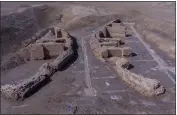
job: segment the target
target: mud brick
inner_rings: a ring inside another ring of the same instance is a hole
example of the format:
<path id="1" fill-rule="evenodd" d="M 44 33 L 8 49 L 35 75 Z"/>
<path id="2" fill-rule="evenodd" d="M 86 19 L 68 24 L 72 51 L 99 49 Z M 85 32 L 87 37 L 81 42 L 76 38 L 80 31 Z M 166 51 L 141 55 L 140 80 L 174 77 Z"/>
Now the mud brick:
<path id="1" fill-rule="evenodd" d="M 101 43 L 101 46 L 111 46 L 118 47 L 119 46 L 119 42 L 107 42 L 105 43 Z"/>
<path id="2" fill-rule="evenodd" d="M 109 54 L 108 56 L 108 50 L 104 48 L 101 49 L 101 54 L 103 58 L 108 58 Z"/>
<path id="3" fill-rule="evenodd" d="M 33 60 L 39 60 L 44 59 L 44 53 L 42 44 L 34 43 L 36 44 L 32 44 L 30 47 L 30 59 Z"/>
<path id="4" fill-rule="evenodd" d="M 109 56 L 114 57 L 121 57 L 122 55 L 122 48 L 110 48 L 108 49 L 109 55 Z"/>
<path id="5" fill-rule="evenodd" d="M 121 50 L 123 50 L 123 56 L 130 56 L 132 52 L 131 48 L 129 47 L 125 47 Z"/>
<path id="6" fill-rule="evenodd" d="M 114 37 L 126 37 L 125 34 L 126 33 L 111 33 L 111 36 Z"/>
<path id="7" fill-rule="evenodd" d="M 49 56 L 50 57 L 58 56 L 64 49 L 63 46 L 65 46 L 61 43 L 47 42 L 49 43 L 43 43 L 45 55 Z"/>
<path id="8" fill-rule="evenodd" d="M 122 41 L 118 38 L 102 38 L 98 39 L 99 41 L 100 42 L 110 42 L 111 41 L 118 42 Z"/>

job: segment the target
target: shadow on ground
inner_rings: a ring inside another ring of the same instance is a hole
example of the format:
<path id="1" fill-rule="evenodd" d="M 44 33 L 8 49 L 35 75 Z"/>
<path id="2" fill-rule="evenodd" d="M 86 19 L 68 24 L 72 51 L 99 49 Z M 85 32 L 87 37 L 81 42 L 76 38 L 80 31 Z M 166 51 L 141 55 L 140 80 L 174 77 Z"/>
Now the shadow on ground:
<path id="1" fill-rule="evenodd" d="M 69 67 L 77 60 L 78 56 L 78 45 L 77 40 L 74 36 L 70 36 L 73 42 L 72 48 L 74 53 L 73 54 L 71 59 L 65 64 L 64 63 L 64 67 L 63 65 L 59 70 L 59 71 L 63 71 L 67 69 Z"/>

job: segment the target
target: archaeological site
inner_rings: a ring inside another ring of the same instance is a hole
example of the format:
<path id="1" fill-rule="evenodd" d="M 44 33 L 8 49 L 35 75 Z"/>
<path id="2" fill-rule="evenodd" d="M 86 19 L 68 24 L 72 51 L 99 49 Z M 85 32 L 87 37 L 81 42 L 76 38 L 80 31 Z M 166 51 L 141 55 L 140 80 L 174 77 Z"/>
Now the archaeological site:
<path id="1" fill-rule="evenodd" d="M 176 57 L 175 52 L 176 46 L 175 42 L 176 38 L 175 27 L 175 10 L 176 2 L 83 2 L 24 2 L 1 2 L 1 113 L 4 114 L 175 114 L 176 110 Z"/>

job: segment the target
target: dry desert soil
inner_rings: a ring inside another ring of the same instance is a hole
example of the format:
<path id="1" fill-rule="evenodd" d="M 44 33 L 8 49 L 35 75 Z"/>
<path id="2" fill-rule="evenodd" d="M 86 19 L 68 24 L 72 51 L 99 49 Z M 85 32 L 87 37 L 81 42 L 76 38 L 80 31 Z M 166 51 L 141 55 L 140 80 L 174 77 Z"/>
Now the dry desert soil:
<path id="1" fill-rule="evenodd" d="M 33 94 L 23 100 L 17 101 L 5 99 L 1 94 L 1 113 L 4 114 L 64 114 L 96 114 L 94 113 L 103 114 L 131 114 L 175 114 L 176 96 L 176 71 L 176 54 L 176 43 L 175 23 L 176 14 L 175 10 L 176 2 L 1 2 L 1 87 L 7 84 L 16 84 L 27 79 L 34 74 L 43 63 L 47 62 L 51 62 L 55 59 L 41 60 L 35 60 L 24 62 L 15 58 L 9 58 L 21 49 L 31 44 L 44 35 L 37 37 L 40 32 L 51 26 L 60 26 L 66 29 L 72 37 L 74 43 L 74 47 L 75 54 L 72 58 L 62 70 L 58 71 L 51 76 L 50 80 L 41 87 Z M 111 66 L 111 65 L 100 60 L 95 56 L 90 45 L 91 35 L 106 24 L 119 18 L 126 28 L 130 29 L 132 35 L 125 39 L 125 45 L 131 48 L 136 55 L 127 59 L 133 66 L 130 71 L 148 78 L 158 80 L 162 84 L 166 92 L 161 95 L 152 97 L 147 97 L 134 90 L 131 86 L 124 82 L 121 78 Z M 2 69 L 4 67 L 3 63 L 8 63 L 15 60 L 15 62 L 9 65 L 5 65 L 7 69 Z"/>

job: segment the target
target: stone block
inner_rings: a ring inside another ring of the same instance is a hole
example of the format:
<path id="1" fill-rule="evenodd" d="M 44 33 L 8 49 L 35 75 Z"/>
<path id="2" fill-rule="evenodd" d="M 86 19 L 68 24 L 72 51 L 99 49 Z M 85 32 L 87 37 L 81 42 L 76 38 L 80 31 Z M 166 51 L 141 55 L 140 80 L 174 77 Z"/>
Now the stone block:
<path id="1" fill-rule="evenodd" d="M 127 27 L 126 30 L 125 35 L 126 33 L 127 38 L 129 36 L 132 36 L 134 34 L 131 28 Z"/>
<path id="2" fill-rule="evenodd" d="M 97 93 L 95 89 L 93 88 L 86 88 L 84 89 L 85 95 L 86 96 L 92 96 L 90 97 L 94 96 L 97 96 Z"/>
<path id="3" fill-rule="evenodd" d="M 101 46 L 111 46 L 118 47 L 120 45 L 119 42 L 117 42 L 111 41 L 113 42 L 109 42 L 101 43 Z"/>
<path id="4" fill-rule="evenodd" d="M 112 23 L 112 27 L 124 28 L 125 30 L 125 25 L 124 27 L 121 23 Z"/>
<path id="5" fill-rule="evenodd" d="M 56 38 L 65 38 L 69 37 L 67 32 L 62 28 L 58 27 L 54 27 L 55 33 Z"/>
<path id="6" fill-rule="evenodd" d="M 64 44 L 60 43 L 49 42 L 47 43 L 43 43 L 44 50 L 44 54 L 46 58 L 51 58 L 57 56 L 63 51 L 64 51 L 64 46 L 63 48 Z"/>
<path id="7" fill-rule="evenodd" d="M 32 44 L 28 47 L 30 47 L 30 59 L 33 60 L 39 60 L 44 59 L 44 52 L 42 44 L 34 43 L 36 44 Z"/>
<path id="8" fill-rule="evenodd" d="M 51 38 L 47 39 L 40 39 L 35 42 L 38 43 L 42 43 L 51 42 L 64 43 L 66 42 L 66 40 L 62 38 L 56 38 L 52 39 Z"/>
<path id="9" fill-rule="evenodd" d="M 122 55 L 122 48 L 109 48 L 108 51 L 110 57 L 121 57 Z"/>
<path id="10" fill-rule="evenodd" d="M 109 27 L 109 30 L 112 32 L 126 32 L 125 28 L 123 27 L 116 27 L 112 26 L 114 27 Z"/>
<path id="11" fill-rule="evenodd" d="M 121 50 L 123 50 L 123 56 L 130 56 L 132 52 L 131 48 L 129 47 L 125 47 Z"/>
<path id="12" fill-rule="evenodd" d="M 111 36 L 114 37 L 126 37 L 125 34 L 126 33 L 111 33 Z"/>
<path id="13" fill-rule="evenodd" d="M 21 49 L 20 49 L 18 53 L 21 57 L 24 57 L 22 58 L 26 61 L 25 62 L 30 60 L 30 53 L 28 47 L 26 47 Z"/>
<path id="14" fill-rule="evenodd" d="M 118 42 L 122 41 L 118 38 L 101 38 L 97 40 L 100 42 Z"/>
<path id="15" fill-rule="evenodd" d="M 108 56 L 108 50 L 103 48 L 101 50 L 101 56 L 104 58 L 108 58 L 109 54 Z"/>
<path id="16" fill-rule="evenodd" d="M 118 25 L 116 24 L 112 24 L 112 27 L 107 27 L 110 29 L 114 30 L 125 31 L 125 27 L 123 26 Z"/>

